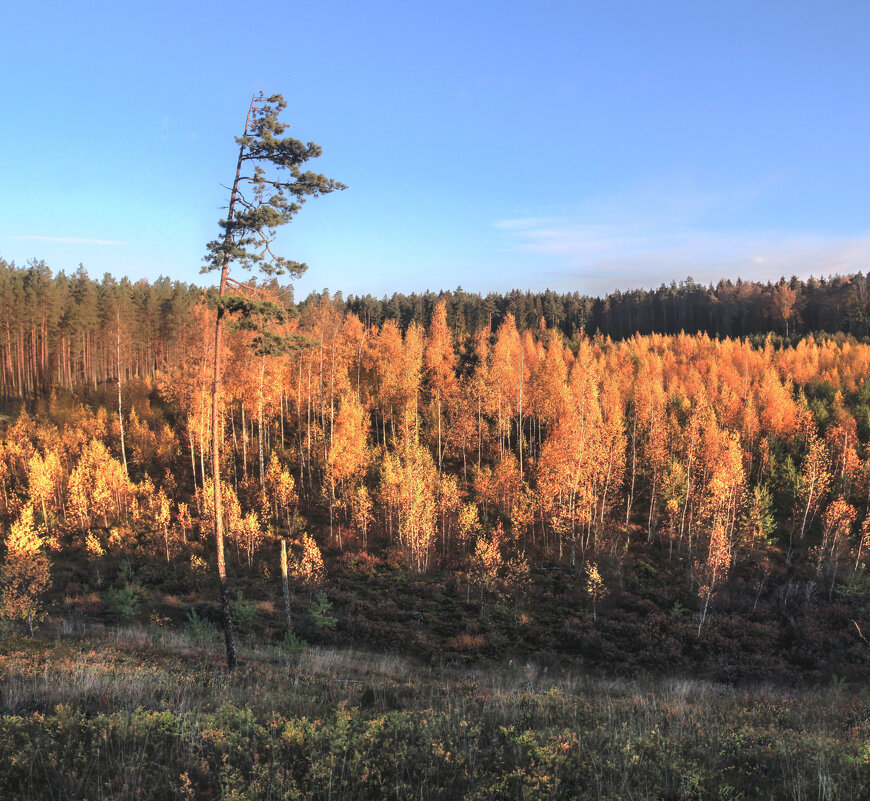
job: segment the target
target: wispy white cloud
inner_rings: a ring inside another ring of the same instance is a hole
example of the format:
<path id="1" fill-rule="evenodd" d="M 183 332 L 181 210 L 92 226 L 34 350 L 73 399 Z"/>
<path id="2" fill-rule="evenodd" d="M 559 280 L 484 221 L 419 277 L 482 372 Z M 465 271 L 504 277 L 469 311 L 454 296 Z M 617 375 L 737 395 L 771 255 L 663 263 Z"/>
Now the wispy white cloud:
<path id="1" fill-rule="evenodd" d="M 841 236 L 790 230 L 760 230 L 744 226 L 730 227 L 721 223 L 733 209 L 751 203 L 762 190 L 736 190 L 723 196 L 671 187 L 675 191 L 645 191 L 590 201 L 568 213 L 545 216 L 520 216 L 496 220 L 492 226 L 502 234 L 502 247 L 509 252 L 542 256 L 553 263 L 535 276 L 548 282 L 553 289 L 578 288 L 597 291 L 655 286 L 690 276 L 704 283 L 726 278 L 775 280 L 782 276 L 824 275 L 865 270 L 870 266 L 870 231 Z"/>
<path id="2" fill-rule="evenodd" d="M 10 236 L 5 238 L 16 240 L 24 240 L 50 242 L 66 244 L 79 244 L 109 246 L 123 246 L 129 243 L 122 241 L 90 238 L 68 237 L 54 237 L 33 235 L 31 236 Z"/>
<path id="3" fill-rule="evenodd" d="M 500 220 L 496 221 L 493 226 L 498 229 L 508 231 L 522 231 L 540 226 L 547 226 L 553 221 L 549 218 L 543 217 L 524 217 L 519 218 Z"/>

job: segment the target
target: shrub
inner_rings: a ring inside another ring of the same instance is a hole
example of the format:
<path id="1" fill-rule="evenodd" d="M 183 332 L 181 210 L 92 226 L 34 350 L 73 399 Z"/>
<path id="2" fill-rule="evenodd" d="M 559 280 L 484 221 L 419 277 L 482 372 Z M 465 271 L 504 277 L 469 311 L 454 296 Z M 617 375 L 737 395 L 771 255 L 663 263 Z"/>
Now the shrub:
<path id="1" fill-rule="evenodd" d="M 473 635 L 466 632 L 462 632 L 450 640 L 450 644 L 453 649 L 462 652 L 471 652 L 478 651 L 484 647 L 486 641 L 484 636 L 479 634 Z"/>
<path id="2" fill-rule="evenodd" d="M 320 591 L 312 604 L 310 613 L 313 624 L 319 629 L 327 628 L 334 629 L 338 623 L 337 618 L 329 614 L 333 604 L 328 599 L 325 592 Z"/>
<path id="3" fill-rule="evenodd" d="M 250 631 L 253 623 L 255 612 L 255 606 L 245 600 L 241 591 L 238 591 L 235 600 L 230 602 L 233 624 L 241 631 L 246 632 Z"/>
<path id="4" fill-rule="evenodd" d="M 288 631 L 283 639 L 279 644 L 279 649 L 284 653 L 288 655 L 295 655 L 303 652 L 307 647 L 307 643 L 292 632 Z"/>
<path id="5" fill-rule="evenodd" d="M 105 591 L 104 595 L 104 599 L 110 611 L 116 615 L 126 620 L 135 616 L 139 607 L 141 592 L 141 588 L 136 584 L 127 581 L 120 587 L 111 588 Z"/>
<path id="6" fill-rule="evenodd" d="M 186 627 L 189 634 L 194 637 L 200 639 L 217 639 L 217 633 L 213 626 L 204 618 L 200 617 L 194 609 L 190 609 L 187 614 L 186 619 Z"/>
<path id="7" fill-rule="evenodd" d="M 685 614 L 688 610 L 679 600 L 675 600 L 673 605 L 670 611 L 670 618 L 678 618 Z"/>

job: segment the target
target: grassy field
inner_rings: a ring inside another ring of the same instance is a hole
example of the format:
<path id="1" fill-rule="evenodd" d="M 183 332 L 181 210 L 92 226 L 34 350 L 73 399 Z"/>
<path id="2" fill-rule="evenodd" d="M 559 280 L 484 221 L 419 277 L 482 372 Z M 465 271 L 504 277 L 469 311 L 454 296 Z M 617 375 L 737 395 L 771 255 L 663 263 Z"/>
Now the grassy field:
<path id="1" fill-rule="evenodd" d="M 199 633 L 158 625 L 78 630 L 58 624 L 34 640 L 7 632 L 0 638 L 0 798 L 5 799 L 484 799 L 576 798 L 581 799 L 865 799 L 870 797 L 870 692 L 838 682 L 801 694 L 767 687 L 741 688 L 676 678 L 607 680 L 523 661 L 473 668 L 415 663 L 394 655 L 308 647 L 295 654 L 275 647 L 243 647 L 241 670 L 230 676 L 223 671 L 221 645 L 207 628 Z"/>

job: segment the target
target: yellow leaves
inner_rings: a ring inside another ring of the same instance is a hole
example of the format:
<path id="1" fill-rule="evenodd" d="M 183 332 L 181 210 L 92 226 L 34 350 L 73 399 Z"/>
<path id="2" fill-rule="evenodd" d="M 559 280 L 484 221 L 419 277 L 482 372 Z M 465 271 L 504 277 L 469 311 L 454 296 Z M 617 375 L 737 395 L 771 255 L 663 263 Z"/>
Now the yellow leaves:
<path id="1" fill-rule="evenodd" d="M 179 455 L 180 451 L 179 443 L 175 434 L 168 424 L 164 423 L 160 428 L 156 438 L 156 457 L 161 464 L 168 465 Z"/>
<path id="2" fill-rule="evenodd" d="M 672 459 L 666 467 L 662 483 L 662 492 L 668 513 L 672 517 L 676 517 L 682 507 L 686 493 L 686 468 L 678 459 Z"/>
<path id="3" fill-rule="evenodd" d="M 222 480 L 221 485 L 223 522 L 224 528 L 229 534 L 238 530 L 240 521 L 242 516 L 240 503 L 233 486 Z M 201 532 L 205 534 L 214 530 L 214 483 L 210 477 L 205 480 L 203 487 L 199 490 L 201 503 L 201 513 L 200 526 Z"/>
<path id="4" fill-rule="evenodd" d="M 595 603 L 604 598 L 609 593 L 600 574 L 599 568 L 595 562 L 590 562 L 586 568 L 586 593 Z"/>
<path id="5" fill-rule="evenodd" d="M 402 383 L 407 405 L 416 405 L 416 397 L 419 390 L 423 363 L 424 339 L 423 328 L 413 321 L 408 327 L 405 334 L 404 341 L 402 364 Z"/>
<path id="6" fill-rule="evenodd" d="M 446 312 L 446 301 L 442 299 L 435 307 L 432 320 L 429 327 L 424 357 L 424 362 L 429 384 L 433 390 L 433 394 L 448 395 L 456 389 L 455 358 L 452 333 L 447 325 Z"/>
<path id="7" fill-rule="evenodd" d="M 600 574 L 597 564 L 591 561 L 586 568 L 586 592 L 593 604 L 593 620 L 597 622 L 597 604 L 606 597 L 609 593 Z"/>
<path id="8" fill-rule="evenodd" d="M 159 388 L 163 397 L 173 401 L 187 414 L 191 430 L 195 430 L 206 423 L 208 416 L 205 401 L 210 391 L 211 367 L 214 357 L 214 312 L 204 299 L 191 308 L 179 342 L 184 358 L 175 363 L 169 371 L 159 375 Z"/>
<path id="9" fill-rule="evenodd" d="M 36 432 L 34 423 L 23 407 L 14 424 L 5 431 L 4 456 L 9 464 L 25 463 L 34 449 L 32 444 L 36 437 Z"/>
<path id="10" fill-rule="evenodd" d="M 192 554 L 190 558 L 190 566 L 193 573 L 202 575 L 208 573 L 208 564 L 203 558 L 196 554 Z"/>
<path id="11" fill-rule="evenodd" d="M 402 469 L 399 456 L 393 452 L 387 452 L 381 460 L 380 468 L 379 499 L 384 506 L 394 508 L 398 506 L 402 476 Z"/>
<path id="12" fill-rule="evenodd" d="M 88 495 L 87 477 L 83 470 L 74 470 L 70 478 L 67 487 L 67 502 L 71 512 L 78 515 L 81 523 L 83 529 L 86 522 L 90 517 L 90 505 Z"/>
<path id="13" fill-rule="evenodd" d="M 369 354 L 375 381 L 377 404 L 384 417 L 396 415 L 406 434 L 412 429 L 416 419 L 417 403 L 423 360 L 423 336 L 421 326 L 411 323 L 403 339 L 395 320 L 386 320 Z"/>
<path id="14" fill-rule="evenodd" d="M 831 470 L 830 456 L 825 442 L 816 434 L 814 425 L 807 419 L 805 426 L 805 435 L 808 445 L 807 453 L 804 459 L 798 486 L 798 496 L 803 512 L 803 516 L 800 527 L 799 538 L 803 538 L 807 525 L 808 516 L 817 508 L 820 499 L 826 494 L 831 482 Z M 800 514 L 800 509 L 796 509 L 796 514 Z"/>
<path id="15" fill-rule="evenodd" d="M 6 557 L 0 569 L 0 617 L 25 621 L 32 634 L 33 624 L 44 615 L 41 600 L 50 583 L 50 563 L 43 551 L 43 540 L 34 523 L 33 507 L 29 504 L 23 508 L 18 520 L 11 527 L 6 543 Z"/>
<path id="16" fill-rule="evenodd" d="M 328 467 L 331 480 L 336 483 L 357 478 L 364 473 L 368 463 L 367 440 L 367 423 L 364 410 L 355 393 L 349 392 L 342 397 L 334 429 L 332 441 L 328 457 Z"/>
<path id="17" fill-rule="evenodd" d="M 708 466 L 707 471 L 708 476 L 700 508 L 709 518 L 724 515 L 729 519 L 733 517 L 745 480 L 742 451 L 739 434 L 732 432 L 722 432 L 711 422 L 712 428 L 708 428 L 704 442 L 703 456 Z"/>
<path id="18" fill-rule="evenodd" d="M 502 533 L 500 525 L 494 530 L 489 538 L 482 536 L 478 538 L 474 551 L 470 559 L 470 572 L 480 584 L 489 588 L 493 587 L 497 579 L 503 564 L 503 559 L 501 551 L 502 539 Z"/>
<path id="19" fill-rule="evenodd" d="M 719 587 L 726 579 L 730 570 L 732 562 L 733 548 L 728 529 L 722 520 L 718 519 L 714 521 L 710 535 L 706 558 L 704 561 L 697 560 L 694 565 L 698 581 L 698 595 L 705 603 L 700 619 L 699 629 L 705 618 L 707 605 Z"/>
<path id="20" fill-rule="evenodd" d="M 34 504 L 40 504 L 45 510 L 45 505 L 53 496 L 61 476 L 62 468 L 57 454 L 53 451 L 48 451 L 43 458 L 38 452 L 34 452 L 27 463 L 27 470 L 30 500 Z"/>
<path id="21" fill-rule="evenodd" d="M 186 532 L 192 528 L 192 519 L 188 504 L 182 502 L 178 502 L 177 507 L 177 517 L 178 523 L 186 537 Z"/>
<path id="22" fill-rule="evenodd" d="M 798 410 L 789 387 L 785 386 L 783 381 L 772 368 L 768 368 L 762 376 L 758 390 L 759 404 L 759 414 L 763 428 L 772 432 L 775 436 L 785 439 L 790 439 L 797 431 L 799 426 L 798 415 Z"/>
<path id="23" fill-rule="evenodd" d="M 461 495 L 457 478 L 456 476 L 446 473 L 442 473 L 438 481 L 438 502 L 439 510 L 443 513 L 453 512 L 459 508 L 461 500 Z"/>
<path id="24" fill-rule="evenodd" d="M 365 485 L 361 483 L 354 488 L 350 494 L 351 518 L 354 526 L 363 535 L 363 547 L 367 547 L 367 534 L 369 526 L 374 521 L 373 508 L 373 502 L 369 493 Z"/>
<path id="25" fill-rule="evenodd" d="M 158 492 L 155 500 L 154 509 L 154 519 L 160 529 L 164 531 L 168 529 L 170 518 L 170 514 L 171 502 L 162 487 Z"/>
<path id="26" fill-rule="evenodd" d="M 125 539 L 129 537 L 130 533 L 128 529 L 124 528 L 113 527 L 109 531 L 107 542 L 108 547 L 113 550 L 119 550 L 124 545 Z"/>
<path id="27" fill-rule="evenodd" d="M 74 514 L 78 516 L 83 529 L 94 515 L 102 515 L 104 524 L 107 524 L 109 514 L 114 511 L 116 517 L 120 517 L 132 491 L 132 486 L 121 463 L 110 455 L 104 443 L 93 438 L 85 447 L 68 483 L 68 503 Z"/>
<path id="28" fill-rule="evenodd" d="M 507 561 L 504 567 L 504 580 L 508 587 L 518 594 L 524 591 L 530 581 L 530 568 L 526 557 L 523 552 Z"/>
<path id="29" fill-rule="evenodd" d="M 56 534 L 52 533 L 47 536 L 45 540 L 45 546 L 50 552 L 58 553 L 63 550 L 64 547 L 60 537 Z"/>
<path id="30" fill-rule="evenodd" d="M 529 565 L 524 553 L 517 554 L 507 561 L 503 553 L 504 533 L 500 522 L 489 536 L 479 535 L 473 553 L 469 558 L 468 569 L 470 579 L 479 586 L 483 614 L 484 591 L 493 592 L 509 597 L 513 596 L 515 621 L 516 623 L 520 597 L 525 591 L 530 581 Z"/>
<path id="31" fill-rule="evenodd" d="M 292 573 L 297 580 L 308 586 L 314 586 L 322 582 L 325 576 L 325 569 L 323 559 L 319 548 L 315 540 L 304 532 L 301 543 L 301 553 L 298 559 L 295 559 L 292 568 Z"/>
<path id="32" fill-rule="evenodd" d="M 475 503 L 466 503 L 460 509 L 458 519 L 458 524 L 459 540 L 461 544 L 466 544 L 476 537 L 480 530 L 480 524 L 478 508 Z"/>
<path id="33" fill-rule="evenodd" d="M 401 465 L 400 481 L 398 489 L 399 539 L 416 570 L 421 573 L 427 568 L 431 547 L 435 539 L 435 521 L 436 505 L 435 498 L 437 475 L 431 455 L 428 450 L 413 440 L 406 443 Z"/>
<path id="34" fill-rule="evenodd" d="M 512 453 L 506 452 L 496 465 L 492 475 L 489 491 L 490 498 L 500 509 L 504 514 L 508 514 L 521 495 L 524 485 L 520 474 L 518 462 Z"/>
<path id="35" fill-rule="evenodd" d="M 719 579 L 723 579 L 731 567 L 732 549 L 727 527 L 723 524 L 717 523 L 713 528 L 711 532 L 708 554 L 707 572 L 711 577 L 711 584 L 716 584 Z"/>
<path id="36" fill-rule="evenodd" d="M 6 542 L 7 558 L 12 560 L 27 559 L 41 552 L 44 542 L 34 522 L 34 510 L 32 505 L 28 504 L 23 508 L 17 521 L 12 525 Z"/>
<path id="37" fill-rule="evenodd" d="M 271 501 L 282 509 L 289 508 L 297 502 L 297 498 L 294 479 L 287 468 L 281 465 L 275 452 L 273 450 L 265 475 L 265 487 Z"/>
<path id="38" fill-rule="evenodd" d="M 263 517 L 263 522 L 274 528 L 281 524 L 289 531 L 293 517 L 293 510 L 298 502 L 295 480 L 287 468 L 281 463 L 273 450 L 264 477 L 264 490 L 261 496 L 261 506 Z"/>
<path id="39" fill-rule="evenodd" d="M 566 401 L 541 452 L 538 462 L 538 484 L 544 506 L 552 517 L 559 516 L 567 522 L 572 519 L 582 525 L 592 522 L 596 507 L 619 467 L 613 456 L 613 444 L 621 435 L 621 415 L 611 414 L 613 426 L 608 426 L 602 412 L 598 378 L 598 366 L 591 346 L 582 344 L 571 373 L 570 388 L 566 395 Z"/>
<path id="40" fill-rule="evenodd" d="M 529 371 L 524 359 L 525 355 L 513 314 L 508 313 L 499 327 L 493 349 L 490 377 L 502 397 L 505 412 L 516 413 L 518 407 L 520 387 L 527 382 Z"/>
<path id="41" fill-rule="evenodd" d="M 244 550 L 248 564 L 252 564 L 254 554 L 264 539 L 264 533 L 261 527 L 259 517 L 255 510 L 244 514 L 238 497 L 231 484 L 221 481 L 222 499 L 223 525 L 228 538 L 236 547 L 238 553 Z M 201 491 L 202 510 L 200 524 L 200 529 L 204 533 L 214 530 L 214 486 L 212 478 L 207 478 Z"/>
<path id="42" fill-rule="evenodd" d="M 401 454 L 389 452 L 385 454 L 381 462 L 381 476 L 379 490 L 380 501 L 389 509 L 391 519 L 394 513 L 398 518 L 398 539 L 415 570 L 422 572 L 428 566 L 429 552 L 435 538 L 436 506 L 436 494 L 438 490 L 438 477 L 431 454 L 410 436 L 404 444 Z"/>
<path id="43" fill-rule="evenodd" d="M 140 420 L 135 408 L 131 408 L 125 428 L 127 446 L 131 463 L 144 467 L 152 461 L 157 452 L 158 446 L 157 437 L 144 420 Z"/>
<path id="44" fill-rule="evenodd" d="M 840 497 L 829 504 L 825 513 L 822 543 L 819 549 L 819 565 L 824 557 L 829 557 L 836 560 L 837 553 L 851 532 L 852 527 L 857 517 L 857 512 L 853 506 Z"/>
<path id="45" fill-rule="evenodd" d="M 98 537 L 92 532 L 88 532 L 85 542 L 85 548 L 90 558 L 95 559 L 102 557 L 105 552 L 103 547 Z"/>
<path id="46" fill-rule="evenodd" d="M 230 536 L 239 543 L 246 553 L 249 567 L 252 563 L 254 552 L 261 543 L 263 539 L 263 534 L 256 511 L 251 511 L 240 520 L 236 529 L 230 531 Z"/>
<path id="47" fill-rule="evenodd" d="M 525 485 L 522 492 L 515 499 L 510 509 L 511 534 L 517 540 L 524 535 L 528 528 L 534 521 L 534 493 Z"/>

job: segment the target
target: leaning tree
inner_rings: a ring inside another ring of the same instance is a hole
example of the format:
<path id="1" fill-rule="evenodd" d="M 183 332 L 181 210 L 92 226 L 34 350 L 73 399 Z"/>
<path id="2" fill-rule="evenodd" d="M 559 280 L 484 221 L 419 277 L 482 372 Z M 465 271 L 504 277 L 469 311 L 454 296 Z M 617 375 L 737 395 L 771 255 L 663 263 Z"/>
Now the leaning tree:
<path id="1" fill-rule="evenodd" d="M 343 184 L 302 168 L 306 161 L 321 156 L 321 148 L 313 142 L 304 143 L 284 134 L 288 126 L 277 119 L 287 105 L 281 95 L 266 97 L 261 94 L 252 98 L 242 137 L 236 137 L 239 153 L 226 219 L 220 221 L 221 234 L 209 244 L 202 272 L 221 271 L 217 302 L 212 395 L 212 464 L 214 495 L 214 521 L 222 615 L 229 670 L 237 667 L 224 553 L 220 468 L 221 427 L 219 417 L 219 399 L 222 387 L 221 360 L 224 323 L 228 314 L 249 322 L 257 318 L 275 317 L 280 311 L 266 302 L 228 291 L 228 285 L 245 286 L 229 276 L 231 265 L 272 275 L 288 275 L 296 278 L 305 271 L 306 265 L 277 255 L 271 250 L 278 227 L 290 222 L 307 199 L 345 188 Z"/>

